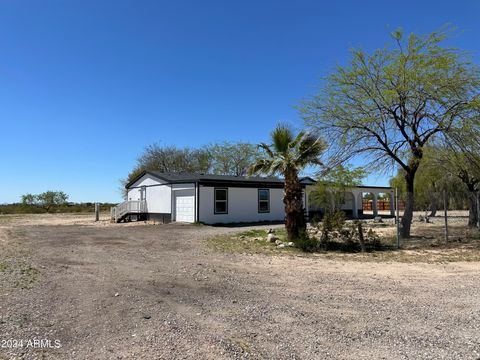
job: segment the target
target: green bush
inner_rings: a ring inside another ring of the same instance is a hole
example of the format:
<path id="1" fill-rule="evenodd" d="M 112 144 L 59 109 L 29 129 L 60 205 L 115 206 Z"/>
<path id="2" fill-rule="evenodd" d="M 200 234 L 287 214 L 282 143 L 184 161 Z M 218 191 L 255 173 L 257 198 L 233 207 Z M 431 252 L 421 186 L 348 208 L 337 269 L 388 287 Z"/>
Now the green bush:
<path id="1" fill-rule="evenodd" d="M 345 213 L 341 211 L 337 211 L 333 213 L 328 211 L 323 218 L 322 225 L 322 236 L 321 238 L 322 242 L 328 242 L 330 238 L 330 232 L 335 231 L 341 232 L 345 225 L 346 220 L 345 217 Z"/>
<path id="2" fill-rule="evenodd" d="M 327 251 L 357 252 L 363 251 L 367 252 L 381 250 L 386 250 L 390 248 L 388 245 L 382 243 L 379 236 L 371 229 L 366 232 L 358 222 L 354 222 L 346 225 L 332 237 L 327 241 L 323 243 L 323 248 Z M 362 231 L 363 239 L 363 245 L 362 243 L 359 231 L 360 230 Z"/>
<path id="3" fill-rule="evenodd" d="M 321 249 L 321 245 L 319 241 L 317 239 L 309 237 L 306 233 L 304 235 L 294 241 L 296 247 L 305 252 L 315 252 L 320 250 Z"/>
<path id="4" fill-rule="evenodd" d="M 352 252 L 365 251 L 384 250 L 389 247 L 382 243 L 379 236 L 371 229 L 366 232 L 359 222 L 349 223 L 346 222 L 345 213 L 340 210 L 335 212 L 327 212 L 324 217 L 320 225 L 321 233 L 320 240 L 316 246 L 311 239 L 304 239 L 299 246 L 311 251 L 319 250 Z M 361 230 L 362 236 L 359 235 Z"/>
<path id="5" fill-rule="evenodd" d="M 318 227 L 322 220 L 322 214 L 318 213 L 315 213 L 312 218 L 311 221 L 311 225 L 315 227 Z"/>

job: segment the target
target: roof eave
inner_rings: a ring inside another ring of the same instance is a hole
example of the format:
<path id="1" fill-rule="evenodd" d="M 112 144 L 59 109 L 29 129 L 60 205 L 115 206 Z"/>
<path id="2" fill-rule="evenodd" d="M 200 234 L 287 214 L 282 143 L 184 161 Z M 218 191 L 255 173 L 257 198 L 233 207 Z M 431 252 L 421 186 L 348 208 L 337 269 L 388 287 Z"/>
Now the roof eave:
<path id="1" fill-rule="evenodd" d="M 145 170 L 133 179 L 126 185 L 125 186 L 126 189 L 130 188 L 132 185 L 144 176 L 148 174 L 158 179 L 167 182 L 165 183 L 169 183 L 171 182 L 167 179 L 163 177 L 162 177 L 155 173 L 147 170 Z"/>

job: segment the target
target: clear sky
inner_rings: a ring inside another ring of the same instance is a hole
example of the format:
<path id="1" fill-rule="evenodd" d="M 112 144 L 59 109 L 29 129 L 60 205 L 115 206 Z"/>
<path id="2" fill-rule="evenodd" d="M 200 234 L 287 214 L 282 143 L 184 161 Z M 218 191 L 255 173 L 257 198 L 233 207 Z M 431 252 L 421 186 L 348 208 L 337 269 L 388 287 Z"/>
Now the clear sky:
<path id="1" fill-rule="evenodd" d="M 154 143 L 193 147 L 222 140 L 257 142 L 266 140 L 271 129 L 280 121 L 303 126 L 294 107 L 302 98 L 314 92 L 320 78 L 348 59 L 348 49 L 353 46 L 369 50 L 381 47 L 389 40 L 389 32 L 401 26 L 406 32 L 429 33 L 449 22 L 462 31 L 449 41 L 452 45 L 475 53 L 475 60 L 479 59 L 480 1 L 282 1 L 242 0 L 162 1 L 40 0 L 36 1 L 0 0 L 0 110 L 1 138 L 0 203 L 18 201 L 21 194 L 63 189 L 73 201 L 120 201 L 119 179 L 126 176 L 145 146 Z M 370 184 L 386 185 L 386 177 L 372 175 L 365 181 Z"/>

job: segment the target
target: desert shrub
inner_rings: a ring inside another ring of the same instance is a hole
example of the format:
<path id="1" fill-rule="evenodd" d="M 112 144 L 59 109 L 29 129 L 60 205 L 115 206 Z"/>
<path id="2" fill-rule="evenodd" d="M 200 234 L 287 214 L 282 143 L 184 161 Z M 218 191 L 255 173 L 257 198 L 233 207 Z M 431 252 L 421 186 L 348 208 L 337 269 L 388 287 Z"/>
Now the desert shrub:
<path id="1" fill-rule="evenodd" d="M 361 252 L 367 251 L 382 250 L 384 247 L 380 240 L 380 237 L 370 228 L 366 233 L 364 229 L 361 222 L 355 222 L 348 225 L 347 228 L 343 229 L 341 233 L 342 235 L 340 239 L 343 244 L 343 251 L 352 252 L 363 251 Z"/>
<path id="2" fill-rule="evenodd" d="M 316 239 L 312 237 L 310 237 L 306 234 L 304 234 L 295 240 L 295 246 L 301 250 L 305 252 L 315 252 L 321 249 L 321 247 L 320 242 Z"/>
<path id="3" fill-rule="evenodd" d="M 333 224 L 333 229 L 339 231 L 345 226 L 346 219 L 345 214 L 343 211 L 336 211 L 333 215 L 333 220 L 332 218 Z"/>
<path id="4" fill-rule="evenodd" d="M 0 214 L 38 214 L 47 213 L 46 209 L 33 205 L 18 203 L 12 204 L 0 204 Z M 49 212 L 56 213 L 71 213 L 90 212 L 94 212 L 94 203 L 68 203 L 66 204 L 53 206 Z M 115 204 L 105 203 L 100 203 L 100 211 L 105 212 L 109 211 L 110 207 L 115 206 Z"/>
<path id="5" fill-rule="evenodd" d="M 321 249 L 328 251 L 334 251 L 353 252 L 366 251 L 385 250 L 387 247 L 381 241 L 379 236 L 370 228 L 367 232 L 362 226 L 361 222 L 346 223 L 343 212 L 338 212 L 336 213 L 326 215 L 322 224 L 321 241 L 320 240 Z"/>
<path id="6" fill-rule="evenodd" d="M 366 234 L 365 238 L 365 242 L 368 250 L 369 247 L 373 250 L 379 250 L 385 248 L 385 245 L 381 242 L 380 238 L 376 232 L 371 229 L 369 229 Z"/>
<path id="7" fill-rule="evenodd" d="M 341 232 L 345 225 L 345 213 L 341 211 L 337 211 L 333 213 L 331 212 L 326 213 L 323 218 L 322 225 L 322 234 L 321 238 L 322 242 L 328 242 L 330 238 L 331 232 L 335 231 L 337 232 Z"/>
<path id="8" fill-rule="evenodd" d="M 322 220 L 322 214 L 318 212 L 314 214 L 311 220 L 311 225 L 315 227 L 318 227 Z"/>

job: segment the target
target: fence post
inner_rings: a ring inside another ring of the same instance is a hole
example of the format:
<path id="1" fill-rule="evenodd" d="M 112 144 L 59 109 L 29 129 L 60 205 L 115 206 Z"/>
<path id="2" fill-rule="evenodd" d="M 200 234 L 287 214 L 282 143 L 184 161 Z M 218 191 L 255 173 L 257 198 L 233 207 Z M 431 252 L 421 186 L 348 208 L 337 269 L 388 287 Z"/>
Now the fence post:
<path id="1" fill-rule="evenodd" d="M 477 214 L 477 228 L 480 229 L 480 191 L 477 190 L 476 195 Z"/>
<path id="2" fill-rule="evenodd" d="M 400 248 L 401 244 L 400 241 L 400 222 L 399 207 L 398 192 L 398 188 L 395 188 L 395 198 L 396 218 L 396 231 L 397 249 Z"/>
<path id="3" fill-rule="evenodd" d="M 444 202 L 444 211 L 445 229 L 445 243 L 448 243 L 449 239 L 448 226 L 448 203 L 447 192 L 445 191 L 443 192 Z"/>
<path id="4" fill-rule="evenodd" d="M 99 203 L 95 203 L 95 221 L 99 221 L 99 207 L 100 209 Z"/>

